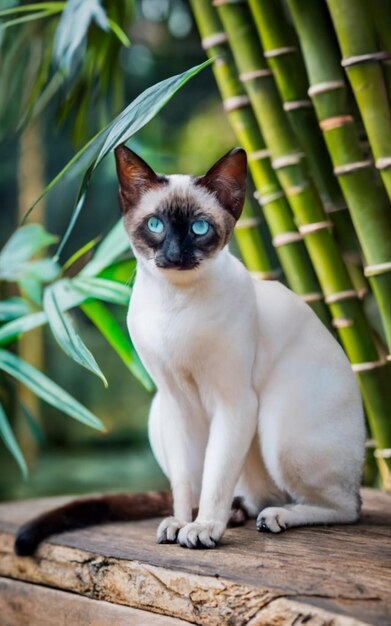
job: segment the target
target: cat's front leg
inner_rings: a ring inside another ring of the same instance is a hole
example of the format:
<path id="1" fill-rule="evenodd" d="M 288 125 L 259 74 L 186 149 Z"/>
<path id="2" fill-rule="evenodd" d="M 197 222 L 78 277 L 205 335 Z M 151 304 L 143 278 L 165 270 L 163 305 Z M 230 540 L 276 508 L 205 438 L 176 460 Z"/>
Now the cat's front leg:
<path id="1" fill-rule="evenodd" d="M 198 515 L 195 521 L 186 525 L 179 531 L 178 541 L 183 547 L 194 548 L 203 547 L 210 548 L 214 547 L 221 537 L 227 525 L 229 517 L 233 493 L 256 430 L 257 422 L 258 401 L 255 394 L 251 389 L 244 393 L 237 393 L 239 400 L 229 407 L 225 404 L 219 405 L 212 420 L 204 464 L 201 495 Z"/>
<path id="2" fill-rule="evenodd" d="M 173 515 L 163 519 L 157 530 L 157 543 L 175 543 L 180 529 L 192 520 L 192 510 L 193 492 L 191 478 L 191 470 L 189 466 L 189 452 L 188 447 L 190 438 L 186 428 L 186 409 L 180 406 L 177 399 L 170 393 L 159 391 L 154 398 L 149 415 L 149 438 L 154 455 L 162 470 L 170 481 L 173 497 Z"/>

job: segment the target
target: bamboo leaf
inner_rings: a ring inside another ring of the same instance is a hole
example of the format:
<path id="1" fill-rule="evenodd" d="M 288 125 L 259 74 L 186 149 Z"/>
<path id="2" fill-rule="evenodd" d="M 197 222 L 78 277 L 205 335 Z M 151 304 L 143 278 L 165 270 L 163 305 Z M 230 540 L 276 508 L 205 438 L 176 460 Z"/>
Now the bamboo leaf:
<path id="1" fill-rule="evenodd" d="M 0 279 L 9 276 L 14 276 L 16 272 L 16 268 L 30 259 L 35 254 L 39 253 L 49 245 L 57 241 L 57 237 L 49 233 L 39 224 L 28 224 L 16 230 L 4 246 L 0 254 Z"/>
<path id="2" fill-rule="evenodd" d="M 67 355 L 82 366 L 98 376 L 103 382 L 106 387 L 108 386 L 107 380 L 98 365 L 95 359 L 74 328 L 70 318 L 62 309 L 59 300 L 65 281 L 62 281 L 56 285 L 46 288 L 44 293 L 43 304 L 52 333 L 59 345 Z"/>
<path id="3" fill-rule="evenodd" d="M 95 325 L 116 352 L 126 366 L 148 391 L 154 391 L 154 385 L 142 364 L 132 344 L 112 314 L 102 303 L 95 301 L 89 301 L 80 305 L 83 311 Z"/>
<path id="4" fill-rule="evenodd" d="M 112 31 L 116 36 L 123 46 L 128 47 L 132 44 L 130 40 L 122 28 L 113 20 L 108 18 L 108 22 L 109 26 Z"/>
<path id="5" fill-rule="evenodd" d="M 13 7 L 0 11 L 0 18 L 5 17 L 12 14 L 19 13 L 33 12 L 39 10 L 61 10 L 65 7 L 65 2 L 42 2 L 26 5 Z"/>
<path id="6" fill-rule="evenodd" d="M 129 240 L 124 228 L 122 219 L 121 218 L 109 232 L 98 247 L 92 259 L 81 271 L 79 275 L 82 276 L 95 276 L 120 257 L 125 252 L 129 250 L 130 245 Z"/>
<path id="7" fill-rule="evenodd" d="M 14 458 L 17 463 L 24 478 L 27 478 L 28 473 L 28 469 L 24 458 L 20 448 L 17 442 L 10 426 L 5 412 L 3 407 L 0 402 L 0 435 L 4 443 Z"/>
<path id="8" fill-rule="evenodd" d="M 0 322 L 3 322 L 15 319 L 30 313 L 30 307 L 28 303 L 23 298 L 19 297 L 14 297 L 1 301 L 0 302 Z"/>
<path id="9" fill-rule="evenodd" d="M 99 239 L 98 236 L 87 243 L 78 250 L 66 261 L 62 267 L 62 269 L 64 272 L 70 268 L 73 264 L 94 247 Z"/>
<path id="10" fill-rule="evenodd" d="M 101 431 L 105 430 L 104 426 L 100 420 L 85 407 L 58 385 L 41 372 L 12 353 L 6 350 L 0 350 L 0 369 L 12 376 L 30 389 L 33 393 L 46 402 L 56 408 L 77 420 L 91 427 Z"/>
<path id="11" fill-rule="evenodd" d="M 136 270 L 136 261 L 134 257 L 129 259 L 124 259 L 116 262 L 112 264 L 103 270 L 99 273 L 99 277 L 118 282 L 126 284 L 130 286 L 133 284 Z"/>
<path id="12" fill-rule="evenodd" d="M 82 166 L 88 168 L 83 178 L 75 204 L 72 216 L 65 234 L 58 249 L 56 257 L 59 256 L 69 237 L 77 220 L 83 205 L 92 173 L 105 156 L 117 145 L 126 141 L 134 134 L 149 122 L 169 101 L 182 86 L 211 63 L 211 59 L 180 74 L 164 80 L 150 87 L 141 94 L 120 114 L 105 128 L 96 135 L 73 157 L 61 171 L 47 186 L 39 197 L 23 217 L 24 221 L 37 204 L 55 185 L 60 179 L 80 171 Z"/>
<path id="13" fill-rule="evenodd" d="M 90 277 L 77 277 L 72 280 L 73 286 L 82 292 L 86 297 L 93 298 L 125 306 L 129 304 L 131 289 L 126 285 L 102 278 Z"/>
<path id="14" fill-rule="evenodd" d="M 99 0 L 68 0 L 63 11 L 55 36 L 53 57 L 56 64 L 66 75 L 70 75 L 80 63 L 85 48 L 87 32 L 93 20 L 102 30 L 109 31 L 109 26 L 105 12 L 101 5 Z"/>

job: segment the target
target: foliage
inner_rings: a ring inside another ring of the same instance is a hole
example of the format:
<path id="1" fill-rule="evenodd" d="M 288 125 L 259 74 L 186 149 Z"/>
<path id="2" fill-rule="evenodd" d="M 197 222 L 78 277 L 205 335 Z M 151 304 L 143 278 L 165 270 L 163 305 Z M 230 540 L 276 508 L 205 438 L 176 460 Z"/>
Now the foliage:
<path id="1" fill-rule="evenodd" d="M 89 133 L 89 123 L 95 128 L 120 110 L 123 105 L 123 83 L 119 57 L 121 46 L 129 46 L 130 42 L 124 30 L 130 23 L 133 12 L 133 1 L 119 2 L 107 0 L 104 9 L 99 0 L 69 0 L 65 2 L 58 1 L 24 4 L 20 2 L 10 8 L 0 11 L 0 57 L 2 69 L 0 77 L 0 124 L 3 133 L 10 128 L 21 127 L 38 114 L 57 96 L 59 121 L 64 121 L 72 115 L 74 124 L 73 137 L 79 143 L 85 141 Z M 95 109 L 95 115 L 91 116 L 91 109 Z"/>

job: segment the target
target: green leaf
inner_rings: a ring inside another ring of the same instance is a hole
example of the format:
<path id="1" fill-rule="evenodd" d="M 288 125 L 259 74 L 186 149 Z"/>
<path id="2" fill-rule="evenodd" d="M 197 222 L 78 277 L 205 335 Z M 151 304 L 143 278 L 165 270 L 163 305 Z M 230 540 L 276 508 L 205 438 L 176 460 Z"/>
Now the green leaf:
<path id="1" fill-rule="evenodd" d="M 154 391 L 154 385 L 142 364 L 129 338 L 124 332 L 113 315 L 102 303 L 95 301 L 87 301 L 80 306 L 83 311 L 95 325 L 131 372 L 142 384 L 148 391 Z"/>
<path id="2" fill-rule="evenodd" d="M 98 275 L 103 278 L 114 281 L 126 284 L 131 287 L 133 284 L 136 271 L 136 260 L 137 259 L 133 258 L 117 261 L 101 271 Z"/>
<path id="3" fill-rule="evenodd" d="M 25 421 L 33 437 L 37 444 L 41 445 L 45 442 L 46 438 L 45 439 L 45 434 L 41 426 L 37 421 L 24 403 L 20 402 L 21 414 Z"/>
<path id="4" fill-rule="evenodd" d="M 86 44 L 86 39 L 88 30 L 93 20 L 103 31 L 109 31 L 109 26 L 105 12 L 101 5 L 99 0 L 68 0 L 66 4 L 58 25 L 55 37 L 53 58 L 58 67 L 67 75 L 72 74 L 76 67 L 80 64 Z"/>
<path id="5" fill-rule="evenodd" d="M 110 19 L 108 19 L 108 23 L 110 28 L 112 31 L 116 36 L 123 46 L 128 47 L 131 45 L 131 42 L 127 35 L 124 31 L 114 20 Z"/>
<path id="6" fill-rule="evenodd" d="M 0 18 L 4 17 L 11 14 L 29 12 L 33 12 L 39 10 L 61 10 L 65 7 L 65 2 L 42 2 L 26 5 L 13 7 L 0 11 Z"/>
<path id="7" fill-rule="evenodd" d="M 28 387 L 37 396 L 49 404 L 77 420 L 91 427 L 101 431 L 105 431 L 105 427 L 98 418 L 63 389 L 41 372 L 12 353 L 6 350 L 0 350 L 0 369 L 4 371 Z"/>
<path id="8" fill-rule="evenodd" d="M 17 229 L 4 246 L 0 254 L 0 278 L 8 280 L 12 280 L 28 260 L 34 255 L 40 252 L 49 245 L 57 241 L 57 237 L 49 233 L 39 224 L 28 224 Z"/>
<path id="9" fill-rule="evenodd" d="M 67 270 L 77 261 L 94 247 L 98 241 L 100 237 L 96 237 L 88 242 L 78 250 L 66 261 L 62 267 L 63 273 Z"/>
<path id="10" fill-rule="evenodd" d="M 152 119 L 169 101 L 181 87 L 213 61 L 211 59 L 178 75 L 171 77 L 152 86 L 141 94 L 105 128 L 93 138 L 73 157 L 61 171 L 49 184 L 25 215 L 24 220 L 37 204 L 59 180 L 76 168 L 80 171 L 81 163 L 88 168 L 84 175 L 69 224 L 57 251 L 57 258 L 61 253 L 74 227 L 83 206 L 91 176 L 98 165 L 111 150 L 118 145 L 125 142 Z"/>
<path id="11" fill-rule="evenodd" d="M 79 274 L 81 276 L 95 276 L 120 257 L 124 252 L 129 251 L 130 246 L 129 239 L 124 228 L 123 222 L 121 218 L 109 232 L 97 248 L 91 261 L 83 268 Z"/>
<path id="12" fill-rule="evenodd" d="M 40 311 L 41 312 L 32 313 L 9 322 L 0 328 L 0 346 L 7 345 L 16 339 L 20 335 L 44 324 L 47 322 L 47 317 L 45 313 Z"/>
<path id="13" fill-rule="evenodd" d="M 20 297 L 13 297 L 2 301 L 0 301 L 0 322 L 12 320 L 20 317 L 30 313 L 30 307 L 27 301 Z"/>
<path id="14" fill-rule="evenodd" d="M 73 286 L 82 292 L 85 296 L 125 306 L 128 306 L 132 289 L 126 285 L 102 278 L 90 277 L 77 277 L 72 280 Z"/>
<path id="15" fill-rule="evenodd" d="M 46 288 L 44 293 L 43 304 L 52 333 L 59 345 L 67 355 L 82 366 L 98 376 L 107 388 L 108 385 L 107 381 L 92 354 L 85 345 L 73 326 L 70 317 L 62 309 L 60 302 L 61 294 L 65 280 L 56 285 Z"/>
<path id="16" fill-rule="evenodd" d="M 27 478 L 28 473 L 28 469 L 24 458 L 20 448 L 17 442 L 10 426 L 5 412 L 3 407 L 0 402 L 0 435 L 4 443 L 14 458 L 18 465 L 24 478 Z"/>

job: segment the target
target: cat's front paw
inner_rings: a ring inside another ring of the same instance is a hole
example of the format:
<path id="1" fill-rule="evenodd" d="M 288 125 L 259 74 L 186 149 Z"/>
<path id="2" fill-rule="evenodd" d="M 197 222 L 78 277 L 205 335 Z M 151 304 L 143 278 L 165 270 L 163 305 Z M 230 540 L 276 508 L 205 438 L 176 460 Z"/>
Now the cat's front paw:
<path id="1" fill-rule="evenodd" d="M 157 543 L 176 543 L 178 534 L 180 529 L 185 526 L 185 523 L 180 521 L 176 518 L 171 516 L 164 519 L 160 524 L 157 530 Z"/>
<path id="2" fill-rule="evenodd" d="M 186 524 L 179 532 L 177 541 L 181 546 L 189 548 L 214 548 L 224 532 L 225 525 L 220 522 L 214 521 L 208 522 L 194 522 Z"/>
<path id="3" fill-rule="evenodd" d="M 287 518 L 289 514 L 284 508 L 280 507 L 269 507 L 262 510 L 259 514 L 257 518 L 256 524 L 258 531 L 263 532 L 269 532 L 278 533 L 287 529 L 288 525 Z"/>

